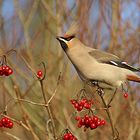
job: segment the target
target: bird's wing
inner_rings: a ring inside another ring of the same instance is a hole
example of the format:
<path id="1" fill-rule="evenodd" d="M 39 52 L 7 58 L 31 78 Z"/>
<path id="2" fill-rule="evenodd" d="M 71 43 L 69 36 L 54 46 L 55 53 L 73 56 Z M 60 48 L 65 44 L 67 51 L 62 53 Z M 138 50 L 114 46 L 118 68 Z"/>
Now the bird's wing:
<path id="1" fill-rule="evenodd" d="M 128 69 L 132 71 L 140 71 L 140 69 L 139 68 L 135 68 L 131 66 L 130 65 L 123 61 L 118 57 L 112 54 L 98 50 L 94 49 L 91 49 L 90 47 L 89 51 L 89 55 L 90 55 L 95 58 L 98 62 L 103 63 L 104 63 L 116 66 L 122 68 Z"/>

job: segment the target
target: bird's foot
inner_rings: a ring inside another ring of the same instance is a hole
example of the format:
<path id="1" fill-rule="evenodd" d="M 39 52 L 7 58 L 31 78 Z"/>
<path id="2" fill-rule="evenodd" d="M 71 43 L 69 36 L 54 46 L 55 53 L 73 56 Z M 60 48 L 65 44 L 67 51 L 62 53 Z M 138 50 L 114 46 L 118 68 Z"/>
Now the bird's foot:
<path id="1" fill-rule="evenodd" d="M 91 81 L 91 84 L 94 86 L 98 86 L 98 81 Z"/>
<path id="2" fill-rule="evenodd" d="M 98 87 L 97 91 L 100 96 L 103 96 L 104 94 L 104 90 L 100 87 Z"/>

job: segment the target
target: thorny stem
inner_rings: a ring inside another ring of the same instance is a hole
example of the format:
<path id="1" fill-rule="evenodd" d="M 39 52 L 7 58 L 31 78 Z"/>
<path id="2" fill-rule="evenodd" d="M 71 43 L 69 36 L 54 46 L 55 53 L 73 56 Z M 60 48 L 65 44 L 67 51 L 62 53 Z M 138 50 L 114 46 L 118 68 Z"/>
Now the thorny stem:
<path id="1" fill-rule="evenodd" d="M 119 140 L 119 135 L 116 136 L 115 132 L 115 128 L 114 128 L 112 120 L 109 109 L 109 105 L 108 107 L 109 104 L 107 105 L 103 97 L 103 95 L 104 91 L 99 87 L 98 88 L 98 95 L 100 96 L 105 108 L 107 108 L 105 110 L 108 116 L 110 123 L 112 131 L 113 139 L 114 140 Z M 113 96 L 112 100 L 109 100 L 112 101 L 114 97 L 115 96 Z M 108 102 L 110 103 L 112 102 Z M 115 92 L 116 92 L 116 91 L 115 90 Z"/>

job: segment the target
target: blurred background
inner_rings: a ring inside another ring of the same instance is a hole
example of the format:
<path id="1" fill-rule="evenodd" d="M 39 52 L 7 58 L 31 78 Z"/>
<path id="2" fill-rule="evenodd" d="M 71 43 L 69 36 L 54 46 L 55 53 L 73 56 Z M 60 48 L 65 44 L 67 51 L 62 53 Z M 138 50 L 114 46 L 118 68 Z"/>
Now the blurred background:
<path id="1" fill-rule="evenodd" d="M 49 117 L 44 107 L 31 104 L 13 99 L 18 97 L 38 103 L 44 103 L 39 82 L 34 73 L 38 70 L 43 70 L 42 65 L 38 65 L 43 61 L 46 66 L 46 77 L 44 81 L 44 90 L 48 101 L 54 92 L 57 86 L 57 80 L 61 71 L 61 77 L 60 84 L 52 101 L 50 106 L 55 124 L 56 135 L 60 138 L 63 130 L 68 127 L 74 135 L 80 140 L 108 140 L 112 138 L 111 129 L 106 115 L 102 116 L 108 122 L 104 127 L 100 127 L 95 130 L 88 130 L 84 133 L 83 129 L 77 127 L 76 123 L 72 115 L 75 111 L 70 102 L 70 101 L 83 86 L 76 72 L 60 46 L 56 38 L 57 35 L 64 35 L 73 22 L 79 22 L 80 24 L 77 34 L 77 37 L 88 46 L 109 52 L 119 56 L 125 61 L 135 66 L 140 66 L 140 0 L 134 0 L 63 0 L 64 1 L 56 0 L 0 0 L 0 56 L 4 55 L 8 51 L 12 49 L 16 50 L 17 53 L 14 52 L 7 55 L 7 64 L 13 69 L 14 73 L 8 77 L 0 76 L 0 111 L 2 114 L 7 105 L 7 115 L 16 120 L 24 123 L 31 129 L 27 130 L 21 125 L 15 122 L 13 129 L 0 128 L 0 140 L 42 140 L 53 139 L 47 127 Z M 128 92 L 129 96 L 126 100 L 120 90 L 114 99 L 110 110 L 112 115 L 113 122 L 119 133 L 120 139 L 129 140 L 139 140 L 140 134 L 140 84 L 130 83 Z M 95 113 L 99 115 L 103 113 L 100 111 Z"/>

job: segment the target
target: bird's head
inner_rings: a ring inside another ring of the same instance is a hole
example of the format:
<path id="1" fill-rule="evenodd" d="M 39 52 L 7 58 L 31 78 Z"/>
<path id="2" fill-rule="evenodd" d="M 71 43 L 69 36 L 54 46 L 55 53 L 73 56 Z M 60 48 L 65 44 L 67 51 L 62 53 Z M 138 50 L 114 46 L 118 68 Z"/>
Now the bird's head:
<path id="1" fill-rule="evenodd" d="M 66 51 L 70 48 L 72 47 L 72 42 L 75 37 L 75 35 L 69 35 L 71 36 L 66 35 L 68 36 L 60 37 L 55 38 L 60 42 L 61 46 L 62 47 L 64 51 Z"/>

